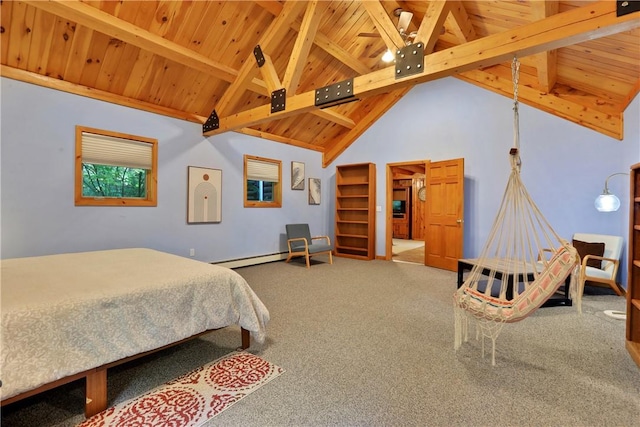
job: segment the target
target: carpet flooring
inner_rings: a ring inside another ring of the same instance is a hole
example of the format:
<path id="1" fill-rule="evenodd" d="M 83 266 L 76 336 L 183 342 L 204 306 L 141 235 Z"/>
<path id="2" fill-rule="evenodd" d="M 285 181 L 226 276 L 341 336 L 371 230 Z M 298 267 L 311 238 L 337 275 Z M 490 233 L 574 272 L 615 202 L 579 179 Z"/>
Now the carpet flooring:
<path id="1" fill-rule="evenodd" d="M 237 269 L 268 308 L 271 315 L 265 344 L 252 343 L 249 352 L 286 369 L 286 373 L 204 424 L 214 426 L 515 426 L 603 426 L 640 427 L 640 370 L 625 349 L 625 321 L 606 316 L 605 310 L 625 311 L 626 299 L 612 295 L 585 295 L 581 316 L 574 307 L 544 307 L 521 322 L 506 325 L 496 343 L 496 367 L 491 366 L 491 357 L 481 358 L 481 343 L 473 339 L 454 352 L 453 296 L 456 286 L 456 273 L 413 264 L 378 260 L 364 261 L 335 257 L 333 266 L 325 256 L 318 256 L 309 270 L 303 263 L 276 262 Z M 239 327 L 219 330 L 197 339 L 109 371 L 109 405 L 114 405 L 145 393 L 166 382 L 233 351 L 240 343 Z M 2 426 L 74 426 L 83 421 L 83 383 L 74 383 L 2 408 Z"/>

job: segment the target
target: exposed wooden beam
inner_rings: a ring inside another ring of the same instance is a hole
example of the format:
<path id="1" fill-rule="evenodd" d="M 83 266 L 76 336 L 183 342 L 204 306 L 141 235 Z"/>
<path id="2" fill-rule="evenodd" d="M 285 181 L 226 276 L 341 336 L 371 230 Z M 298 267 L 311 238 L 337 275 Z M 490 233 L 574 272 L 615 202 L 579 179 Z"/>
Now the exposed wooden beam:
<path id="1" fill-rule="evenodd" d="M 623 113 L 606 112 L 580 104 L 575 103 L 568 99 L 558 96 L 554 96 L 531 87 L 519 85 L 518 90 L 518 98 L 519 102 L 550 113 L 617 139 L 623 140 Z M 510 78 L 503 78 L 491 73 L 479 70 L 473 70 L 460 73 L 457 77 L 465 81 L 508 97 L 513 97 L 513 84 Z"/>
<path id="2" fill-rule="evenodd" d="M 449 13 L 449 2 L 445 1 L 431 1 L 428 6 L 426 13 L 424 15 L 417 32 L 414 42 L 422 42 L 424 45 L 424 50 L 425 54 L 433 52 L 435 46 L 438 38 L 440 35 L 440 31 Z"/>
<path id="3" fill-rule="evenodd" d="M 372 70 L 357 59 L 346 50 L 332 41 L 326 36 L 320 33 L 317 33 L 314 43 L 319 47 L 335 58 L 340 62 L 360 75 L 366 74 Z"/>
<path id="4" fill-rule="evenodd" d="M 283 88 L 276 71 L 270 56 L 263 52 L 263 56 L 265 61 L 263 65 L 259 69 L 265 83 L 267 87 L 267 90 L 271 93 L 276 90 Z"/>
<path id="5" fill-rule="evenodd" d="M 325 35 L 319 32 L 318 32 L 313 43 L 331 55 L 339 61 L 359 74 L 365 74 L 371 71 L 369 68 L 346 50 L 334 42 Z M 269 1 L 265 2 L 259 1 L 255 4 L 257 4 L 276 16 L 279 14 L 282 8 L 282 4 L 274 1 Z M 292 24 L 292 28 L 299 32 L 301 29 L 301 23 L 297 21 Z"/>
<path id="6" fill-rule="evenodd" d="M 304 2 L 294 1 L 287 1 L 280 14 L 271 23 L 260 39 L 258 43 L 264 52 L 269 52 L 276 45 L 281 42 L 290 28 L 292 22 L 297 18 L 305 4 Z M 227 89 L 215 106 L 215 109 L 218 115 L 228 114 L 235 106 L 238 101 L 240 95 L 245 91 L 249 89 L 247 85 L 257 68 L 252 52 L 242 65 L 235 80 Z"/>
<path id="7" fill-rule="evenodd" d="M 352 129 L 355 125 L 355 122 L 350 118 L 332 110 L 327 108 L 328 109 L 321 109 L 313 110 L 312 114 L 329 121 L 340 125 L 346 128 Z"/>
<path id="8" fill-rule="evenodd" d="M 557 50 L 554 49 L 549 51 L 536 54 L 535 59 L 538 76 L 539 85 L 542 90 L 548 92 L 552 89 L 556 82 L 557 70 Z M 540 1 L 531 3 L 533 21 L 541 20 L 558 13 L 558 1 Z"/>
<path id="9" fill-rule="evenodd" d="M 640 22 L 637 13 L 616 17 L 616 3 L 605 0 L 574 9 L 527 25 L 426 55 L 424 59 L 424 72 L 398 80 L 395 79 L 395 67 L 388 67 L 353 79 L 353 88 L 355 95 L 361 98 L 378 94 L 453 75 L 462 72 L 485 67 L 511 60 L 514 54 L 522 57 L 610 35 L 640 27 Z M 269 106 L 262 106 L 227 117 L 221 117 L 219 128 L 204 135 L 211 135 L 315 110 L 315 91 L 310 91 L 287 99 L 287 110 L 271 114 Z"/>
<path id="10" fill-rule="evenodd" d="M 261 138 L 298 147 L 302 148 L 321 152 L 324 148 L 314 145 L 301 141 L 296 140 L 289 138 L 284 137 L 270 133 L 249 128 L 245 128 L 234 131 L 236 132 Z"/>
<path id="11" fill-rule="evenodd" d="M 284 87 L 288 93 L 294 94 L 298 87 L 301 76 L 317 31 L 322 13 L 327 3 L 323 1 L 320 6 L 317 0 L 313 0 L 308 3 L 301 27 L 288 63 L 283 82 Z"/>
<path id="12" fill-rule="evenodd" d="M 389 50 L 394 51 L 405 46 L 405 42 L 400 35 L 398 30 L 382 5 L 379 1 L 361 0 L 361 4 L 362 4 L 372 20 L 381 37 Z"/>
<path id="13" fill-rule="evenodd" d="M 566 85 L 559 82 L 555 85 L 553 91 L 549 93 L 539 90 L 538 86 L 537 75 L 525 73 L 521 67 L 519 78 L 519 87 L 527 87 L 535 89 L 540 93 L 551 99 L 558 98 L 568 101 L 572 104 L 579 105 L 590 111 L 598 111 L 602 114 L 607 115 L 611 114 L 616 115 L 625 110 L 622 106 L 624 102 L 622 98 L 613 99 L 605 94 L 601 96 L 588 91 L 581 90 L 571 85 Z M 503 63 L 483 69 L 485 72 L 501 78 L 507 81 L 512 81 L 513 77 L 512 63 Z M 534 92 L 525 92 L 525 95 L 529 93 Z M 510 97 L 514 96 L 511 92 Z M 479 82 L 481 86 L 483 82 Z"/>
<path id="14" fill-rule="evenodd" d="M 454 34 L 460 43 L 465 43 L 477 38 L 474 28 L 464 6 L 460 0 L 449 0 L 449 14 L 447 18 L 448 27 Z"/>
<path id="15" fill-rule="evenodd" d="M 225 81 L 231 83 L 235 81 L 238 75 L 238 71 L 177 44 L 156 35 L 84 3 L 74 0 L 53 0 L 49 1 L 33 0 L 26 0 L 17 4 L 25 3 L 51 14 L 62 17 L 83 26 L 123 41 L 153 54 L 161 56 Z M 370 70 L 351 56 L 325 37 L 320 37 L 318 44 L 324 49 L 333 51 L 334 56 L 340 57 L 342 62 L 362 73 Z M 263 95 L 269 95 L 273 91 L 267 89 L 267 84 L 262 80 L 255 78 L 249 82 L 247 89 Z M 327 119 L 333 117 L 332 121 L 342 126 L 353 121 L 336 113 L 332 115 L 318 115 Z M 263 2 L 258 3 L 268 11 L 277 8 L 280 12 L 283 6 L 278 2 Z M 122 97 L 125 101 L 113 102 L 122 105 L 132 102 L 132 98 Z M 187 113 L 182 113 L 177 116 L 196 117 Z M 179 112 L 175 110 L 170 116 L 176 117 Z M 205 122 L 207 118 L 203 117 L 201 123 Z M 292 27 L 296 26 L 295 22 Z"/>
<path id="16" fill-rule="evenodd" d="M 258 0 L 253 2 L 255 3 L 270 13 L 275 16 L 279 15 L 281 11 L 283 6 L 281 2 L 277 0 L 268 0 L 270 1 L 262 0 Z"/>
<path id="17" fill-rule="evenodd" d="M 48 1 L 34 0 L 25 0 L 24 3 L 66 19 L 127 43 L 202 72 L 230 83 L 235 81 L 238 75 L 238 71 L 221 63 L 210 59 L 193 51 L 147 31 L 87 4 L 76 0 L 52 0 Z M 250 89 L 260 93 L 266 93 L 264 82 L 255 79 L 250 82 Z"/>

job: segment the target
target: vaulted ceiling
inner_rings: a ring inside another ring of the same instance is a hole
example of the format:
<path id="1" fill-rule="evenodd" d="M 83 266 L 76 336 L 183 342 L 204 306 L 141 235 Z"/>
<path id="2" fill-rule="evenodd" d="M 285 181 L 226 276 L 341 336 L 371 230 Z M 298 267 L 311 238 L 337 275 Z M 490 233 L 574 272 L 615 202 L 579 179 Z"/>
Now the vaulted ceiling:
<path id="1" fill-rule="evenodd" d="M 595 1 L 458 1 L 151 1 L 3 0 L 0 7 L 0 47 L 2 76 L 202 124 L 204 136 L 234 131 L 322 152 L 325 167 L 332 161 L 416 84 L 451 76 L 513 98 L 512 63 L 515 54 L 520 62 L 518 92 L 519 101 L 617 139 L 623 139 L 623 113 L 640 89 L 640 13 L 635 2 Z M 399 10 L 414 13 L 406 34 L 414 32 L 415 37 L 403 37 L 398 30 Z M 387 49 L 402 49 L 407 57 L 397 56 L 396 63 L 384 63 L 380 58 Z M 322 104 L 321 90 L 330 93 L 332 102 Z"/>

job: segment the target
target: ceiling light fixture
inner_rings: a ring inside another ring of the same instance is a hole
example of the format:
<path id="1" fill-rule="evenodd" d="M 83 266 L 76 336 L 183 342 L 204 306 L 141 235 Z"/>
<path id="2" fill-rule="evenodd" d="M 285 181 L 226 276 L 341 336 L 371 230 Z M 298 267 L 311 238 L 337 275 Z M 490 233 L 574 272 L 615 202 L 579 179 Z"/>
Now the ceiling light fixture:
<path id="1" fill-rule="evenodd" d="M 395 58 L 395 56 L 393 52 L 389 49 L 383 54 L 382 58 L 382 61 L 388 63 L 392 62 Z"/>
<path id="2" fill-rule="evenodd" d="M 595 202 L 595 206 L 598 211 L 603 212 L 610 212 L 617 211 L 620 206 L 620 202 L 619 198 L 615 195 L 609 192 L 608 187 L 608 180 L 612 177 L 618 175 L 629 175 L 626 173 L 614 173 L 607 177 L 604 188 L 603 193 L 596 198 Z"/>

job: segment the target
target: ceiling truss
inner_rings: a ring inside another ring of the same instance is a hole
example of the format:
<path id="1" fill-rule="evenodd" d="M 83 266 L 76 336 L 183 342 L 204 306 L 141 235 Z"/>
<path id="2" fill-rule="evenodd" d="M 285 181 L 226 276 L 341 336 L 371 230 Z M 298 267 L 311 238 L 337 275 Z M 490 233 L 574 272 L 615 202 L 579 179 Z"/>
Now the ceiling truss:
<path id="1" fill-rule="evenodd" d="M 506 96 L 512 96 L 512 80 L 506 65 L 515 57 L 534 57 L 535 80 L 525 80 L 519 89 L 519 101 L 618 139 L 623 138 L 623 111 L 640 89 L 640 77 L 622 104 L 606 103 L 599 97 L 568 86 L 558 78 L 558 49 L 639 28 L 638 12 L 617 17 L 615 1 L 596 1 L 560 13 L 559 1 L 530 2 L 533 22 L 490 35 L 478 36 L 465 5 L 457 0 L 429 2 L 425 9 L 416 13 L 417 35 L 413 41 L 424 43 L 424 72 L 397 79 L 394 65 L 374 70 L 318 29 L 330 2 L 319 1 L 260 1 L 255 4 L 275 17 L 262 33 L 258 42 L 265 61 L 259 67 L 253 54 L 248 55 L 238 70 L 83 2 L 59 0 L 26 0 L 21 3 L 76 23 L 86 29 L 95 31 L 188 67 L 227 83 L 226 89 L 211 107 L 218 117 L 217 126 L 202 133 L 208 136 L 234 131 L 322 152 L 325 167 L 331 162 L 415 85 L 449 76 L 453 76 Z M 314 90 L 299 90 L 306 64 L 314 45 L 352 71 L 354 93 L 367 112 L 356 119 L 339 108 L 317 108 Z M 2 65 L 0 75 L 204 124 L 209 118 L 137 99 L 118 96 L 103 90 L 82 86 L 15 67 Z M 342 130 L 322 146 L 272 132 L 262 125 L 308 113 Z M 361 5 L 388 49 L 395 50 L 405 44 L 382 1 L 361 1 Z M 272 55 L 292 30 L 297 33 L 292 52 L 280 76 Z M 239 111 L 239 100 L 248 93 L 267 99 L 267 103 Z M 272 111 L 269 100 L 273 92 L 285 89 L 286 105 L 283 111 Z M 87 51 L 90 46 L 77 44 L 76 49 Z M 446 47 L 435 50 L 438 43 Z"/>

